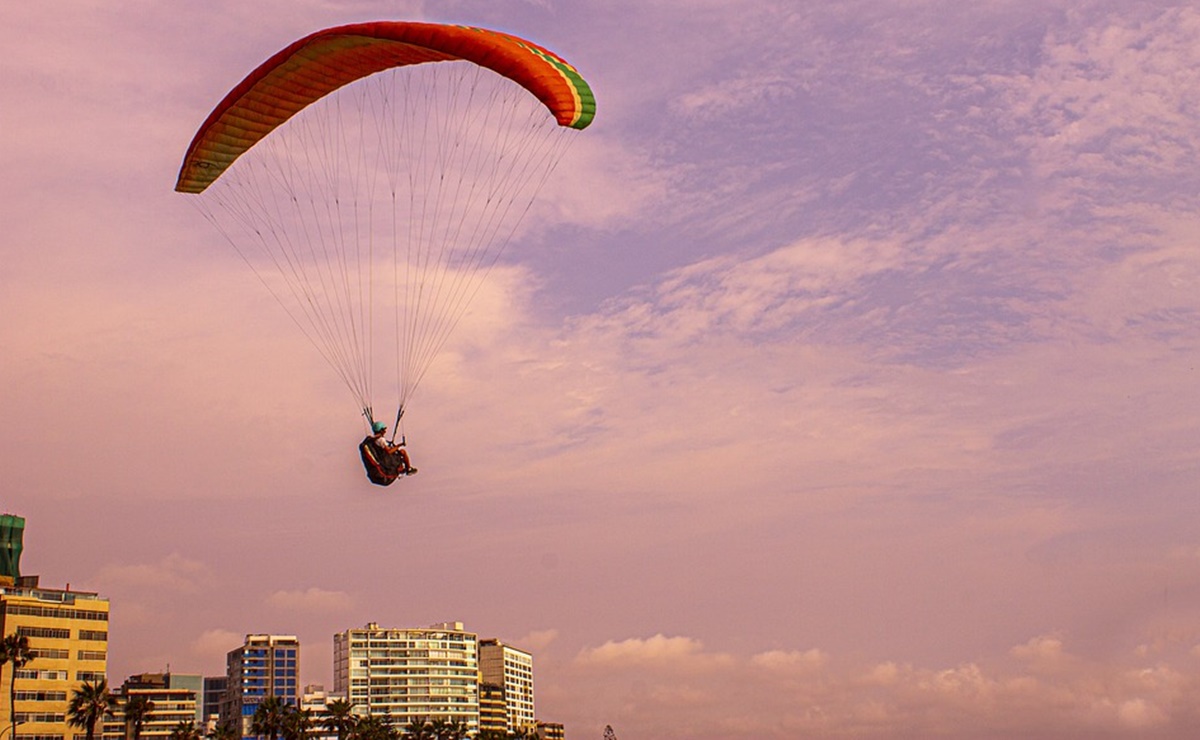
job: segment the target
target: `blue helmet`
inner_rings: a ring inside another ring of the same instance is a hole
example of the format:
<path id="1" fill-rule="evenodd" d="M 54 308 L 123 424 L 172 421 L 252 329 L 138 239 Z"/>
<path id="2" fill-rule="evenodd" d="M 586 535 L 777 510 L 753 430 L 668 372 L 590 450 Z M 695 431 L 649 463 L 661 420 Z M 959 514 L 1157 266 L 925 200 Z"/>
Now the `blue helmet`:
<path id="1" fill-rule="evenodd" d="M 379 421 L 375 421 L 372 425 L 372 431 L 375 433 L 379 433 L 384 431 L 387 429 L 387 425 L 383 422 Z"/>

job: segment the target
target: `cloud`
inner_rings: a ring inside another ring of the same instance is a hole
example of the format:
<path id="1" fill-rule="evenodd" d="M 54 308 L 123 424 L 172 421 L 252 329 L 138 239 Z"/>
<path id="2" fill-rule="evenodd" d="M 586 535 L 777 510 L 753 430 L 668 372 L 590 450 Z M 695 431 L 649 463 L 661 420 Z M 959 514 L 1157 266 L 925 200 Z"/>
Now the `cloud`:
<path id="1" fill-rule="evenodd" d="M 819 669 L 828 662 L 828 656 L 816 648 L 805 651 L 788 651 L 776 650 L 764 652 L 752 656 L 750 660 L 753 665 L 783 673 L 802 672 Z"/>
<path id="2" fill-rule="evenodd" d="M 131 592 L 146 593 L 166 593 L 180 595 L 188 595 L 197 593 L 216 584 L 216 579 L 210 568 L 202 562 L 190 559 L 176 553 L 172 553 L 156 563 L 149 563 L 125 565 L 113 564 L 102 566 L 96 577 L 98 586 L 106 591 L 125 594 Z"/>
<path id="3" fill-rule="evenodd" d="M 716 662 L 724 662 L 725 656 L 706 656 L 699 641 L 684 637 L 669 637 L 659 634 L 648 639 L 632 638 L 621 641 L 610 641 L 601 646 L 582 651 L 576 659 L 578 663 L 602 666 L 627 666 L 634 665 L 663 666 L 692 665 L 698 660 L 712 660 Z"/>
<path id="4" fill-rule="evenodd" d="M 347 594 L 341 591 L 330 591 L 311 586 L 309 589 L 292 591 L 276 591 L 267 597 L 266 602 L 271 607 L 291 612 L 321 613 L 326 612 L 342 612 L 352 609 L 355 601 Z"/>
<path id="5" fill-rule="evenodd" d="M 553 643 L 559 638 L 559 632 L 557 629 L 545 629 L 532 631 L 519 639 L 514 644 L 523 649 L 535 654 L 542 653 Z"/>
<path id="6" fill-rule="evenodd" d="M 1054 676 L 1003 668 L 998 661 L 966 663 L 946 669 L 887 662 L 861 666 L 849 659 L 814 649 L 802 651 L 772 650 L 745 657 L 707 651 L 697 639 L 657 635 L 653 638 L 613 641 L 582 651 L 559 679 L 579 684 L 597 696 L 596 705 L 607 707 L 609 722 L 633 733 L 708 738 L 826 736 L 878 737 L 917 736 L 1053 738 L 1067 736 L 1094 736 L 1153 728 L 1167 731 L 1167 737 L 1181 737 L 1198 727 L 1196 714 L 1179 701 L 1200 683 L 1164 665 L 1124 668 L 1076 660 L 1067 671 Z M 1059 639 L 1041 636 L 1011 650 L 1026 661 L 1062 658 L 1063 646 Z M 663 717 L 672 717 L 672 730 L 661 724 Z M 705 665 L 719 670 L 693 670 Z"/>
<path id="7" fill-rule="evenodd" d="M 1011 653 L 1016 657 L 1033 664 L 1052 665 L 1062 660 L 1064 656 L 1062 641 L 1056 637 L 1046 636 L 1032 638 L 1028 643 L 1012 648 Z"/>
<path id="8" fill-rule="evenodd" d="M 219 665 L 223 664 L 228 653 L 244 644 L 245 634 L 241 634 L 222 629 L 209 629 L 202 633 L 192 641 L 189 650 L 192 655 L 210 665 Z"/>

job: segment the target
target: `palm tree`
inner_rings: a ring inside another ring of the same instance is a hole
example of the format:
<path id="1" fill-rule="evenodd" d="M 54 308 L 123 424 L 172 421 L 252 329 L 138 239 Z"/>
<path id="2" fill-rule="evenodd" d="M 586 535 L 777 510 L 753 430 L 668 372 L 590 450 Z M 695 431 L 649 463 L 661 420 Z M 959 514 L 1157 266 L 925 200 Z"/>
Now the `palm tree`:
<path id="1" fill-rule="evenodd" d="M 193 720 L 181 721 L 171 730 L 168 736 L 169 740 L 202 740 L 203 734 L 200 729 Z"/>
<path id="2" fill-rule="evenodd" d="M 351 740 L 397 740 L 401 735 L 390 721 L 379 715 L 370 715 L 360 718 L 356 721 L 350 736 Z M 408 738 L 407 733 L 402 736 Z"/>
<path id="3" fill-rule="evenodd" d="M 240 740 L 240 733 L 232 721 L 227 720 L 215 724 L 212 729 L 207 735 L 208 740 Z"/>
<path id="4" fill-rule="evenodd" d="M 277 740 L 284 726 L 284 721 L 289 707 L 277 696 L 270 696 L 265 698 L 257 705 L 252 718 L 250 728 L 251 734 L 259 736 L 265 736 L 273 740 Z"/>
<path id="5" fill-rule="evenodd" d="M 345 740 L 354 728 L 356 718 L 353 714 L 353 705 L 343 699 L 338 699 L 326 704 L 326 715 L 323 719 L 322 724 L 326 730 L 336 734 L 338 740 Z"/>
<path id="6" fill-rule="evenodd" d="M 132 694 L 126 701 L 123 709 L 124 715 L 125 735 L 128 740 L 139 740 L 147 718 L 154 708 L 153 702 L 144 694 Z"/>
<path id="7" fill-rule="evenodd" d="M 36 655 L 29 645 L 27 636 L 14 633 L 4 637 L 0 645 L 0 681 L 2 681 L 2 666 L 6 663 L 12 663 L 10 690 L 10 703 L 11 737 L 15 738 L 15 729 L 17 724 L 15 718 L 15 684 L 17 671 L 34 659 Z"/>
<path id="8" fill-rule="evenodd" d="M 317 722 L 311 710 L 306 709 L 300 710 L 289 707 L 289 710 L 285 714 L 281 728 L 281 734 L 285 740 L 309 740 L 317 726 Z"/>
<path id="9" fill-rule="evenodd" d="M 112 698 L 107 686 L 106 678 L 95 681 L 86 681 L 74 690 L 67 711 L 69 726 L 84 728 L 86 740 L 94 740 L 96 724 L 104 718 L 112 714 Z"/>
<path id="10" fill-rule="evenodd" d="M 503 730 L 488 729 L 479 731 L 476 736 L 476 740 L 509 740 L 509 736 L 507 732 Z"/>
<path id="11" fill-rule="evenodd" d="M 427 727 L 435 740 L 464 740 L 467 736 L 467 728 L 466 724 L 458 720 L 452 720 L 437 718 L 432 721 Z"/>
<path id="12" fill-rule="evenodd" d="M 431 722 L 425 718 L 418 717 L 411 720 L 404 730 L 403 737 L 407 740 L 435 740 L 435 736 L 433 733 L 433 726 Z"/>

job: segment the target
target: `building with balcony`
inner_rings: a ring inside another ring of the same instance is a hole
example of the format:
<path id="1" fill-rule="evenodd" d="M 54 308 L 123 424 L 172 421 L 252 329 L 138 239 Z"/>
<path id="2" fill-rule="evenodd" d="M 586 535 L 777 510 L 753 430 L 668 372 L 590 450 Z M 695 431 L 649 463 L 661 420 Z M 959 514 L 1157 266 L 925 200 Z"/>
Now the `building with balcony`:
<path id="1" fill-rule="evenodd" d="M 543 722 L 539 721 L 536 725 L 536 732 L 538 740 L 565 740 L 565 729 L 563 724 L 559 723 Z"/>
<path id="2" fill-rule="evenodd" d="M 533 730 L 536 725 L 534 709 L 533 660 L 530 653 L 495 639 L 487 639 L 479 641 L 479 658 L 480 680 L 485 683 L 497 685 L 502 688 L 506 711 L 508 732 L 514 733 L 520 730 Z"/>
<path id="3" fill-rule="evenodd" d="M 251 737 L 250 724 L 258 704 L 264 699 L 271 696 L 277 697 L 287 706 L 298 707 L 300 695 L 299 673 L 300 645 L 297 637 L 288 635 L 248 634 L 243 645 L 227 653 L 226 689 L 219 711 L 222 722 L 231 722 L 243 737 Z"/>
<path id="4" fill-rule="evenodd" d="M 210 729 L 215 726 L 220 719 L 220 708 L 227 688 L 227 676 L 212 676 L 203 678 L 202 703 L 201 715 L 204 725 Z"/>
<path id="5" fill-rule="evenodd" d="M 182 674 L 158 673 L 146 673 L 128 677 L 118 691 L 114 691 L 113 714 L 103 722 L 103 740 L 119 740 L 132 736 L 132 729 L 127 721 L 125 710 L 131 700 L 142 696 L 149 704 L 149 711 L 144 717 L 139 736 L 140 740 L 166 740 L 180 723 L 191 722 L 203 732 L 203 727 L 198 720 L 196 687 L 201 677 Z"/>
<path id="6" fill-rule="evenodd" d="M 481 682 L 479 686 L 479 732 L 489 731 L 503 733 L 507 733 L 508 721 L 507 710 L 504 698 L 503 688 L 497 684 Z"/>
<path id="7" fill-rule="evenodd" d="M 389 718 L 393 725 L 401 728 L 414 720 L 429 721 L 436 719 L 464 723 L 472 736 L 477 732 L 479 723 L 478 664 L 478 640 L 476 635 L 465 630 L 461 622 L 447 622 L 424 628 L 382 628 L 375 622 L 334 635 L 334 693 L 345 696 L 359 716 L 377 715 Z"/>

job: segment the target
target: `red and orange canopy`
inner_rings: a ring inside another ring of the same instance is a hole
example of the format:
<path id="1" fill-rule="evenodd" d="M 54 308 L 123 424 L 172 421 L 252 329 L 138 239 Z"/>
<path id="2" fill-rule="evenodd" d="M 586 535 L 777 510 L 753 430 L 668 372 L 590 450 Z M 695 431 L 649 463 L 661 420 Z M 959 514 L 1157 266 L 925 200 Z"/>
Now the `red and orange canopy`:
<path id="1" fill-rule="evenodd" d="M 552 52 L 510 34 L 472 27 L 426 23 L 385 21 L 347 25 L 319 31 L 297 41 L 271 57 L 240 82 L 210 114 L 188 147 L 175 189 L 187 193 L 201 193 L 243 153 L 306 106 L 349 83 L 389 68 L 428 62 L 462 60 L 485 67 L 520 84 L 544 104 L 560 125 L 580 129 L 590 124 L 595 112 L 595 99 L 589 87 L 572 66 Z"/>

